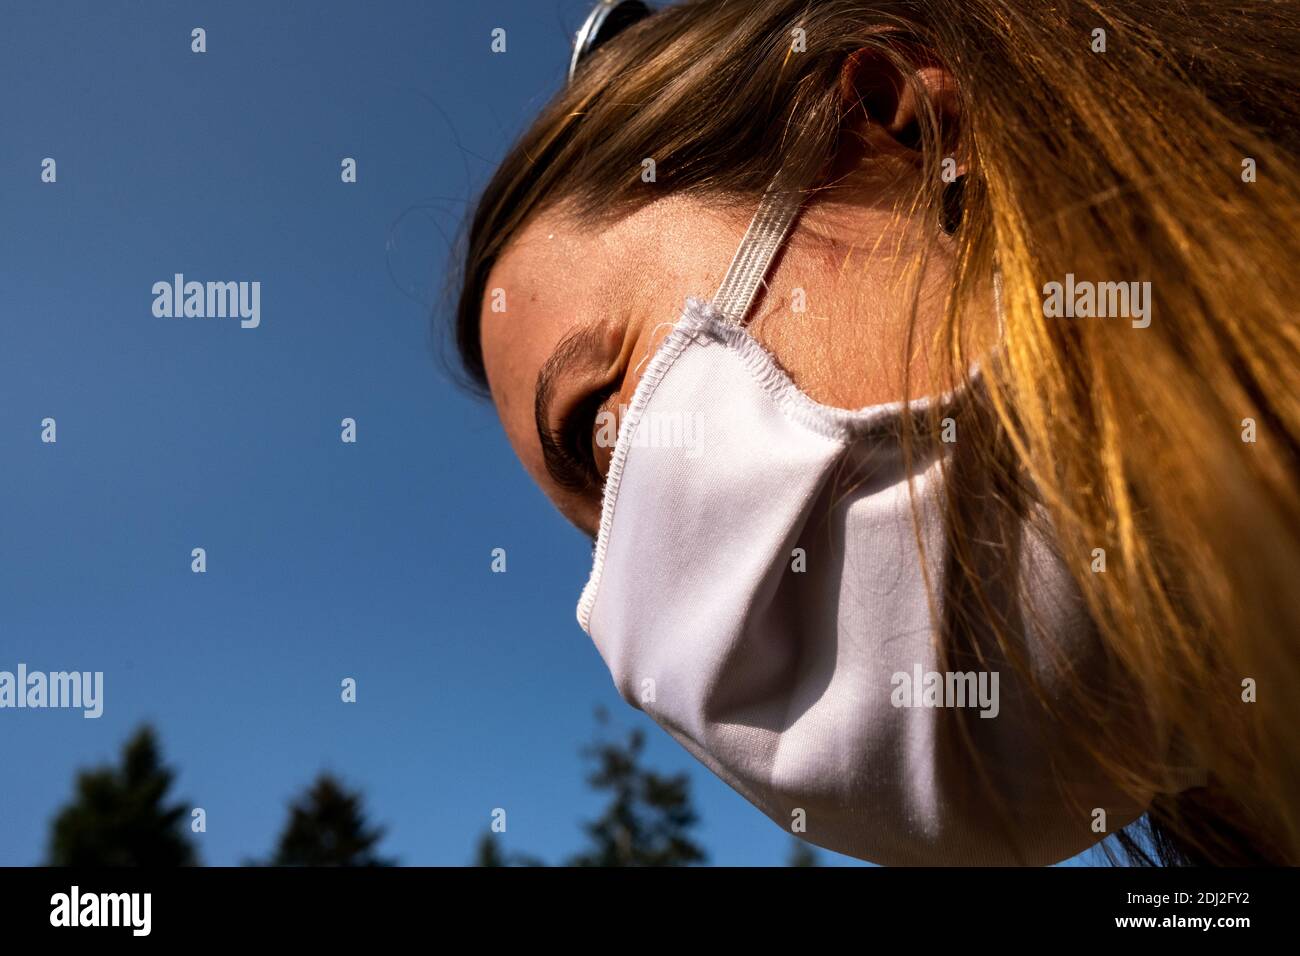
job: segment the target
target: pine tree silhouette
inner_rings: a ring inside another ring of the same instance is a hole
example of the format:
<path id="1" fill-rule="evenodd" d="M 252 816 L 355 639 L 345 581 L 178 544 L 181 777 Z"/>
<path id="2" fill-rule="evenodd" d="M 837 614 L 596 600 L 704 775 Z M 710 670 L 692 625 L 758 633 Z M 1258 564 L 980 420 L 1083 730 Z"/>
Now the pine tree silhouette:
<path id="1" fill-rule="evenodd" d="M 791 867 L 816 867 L 820 865 L 819 857 L 813 846 L 793 836 L 790 851 L 786 866 Z"/>
<path id="2" fill-rule="evenodd" d="M 691 838 L 691 830 L 699 822 L 690 798 L 689 778 L 684 774 L 665 776 L 640 766 L 645 737 L 640 730 L 632 730 L 624 743 L 597 740 L 583 752 L 596 761 L 596 768 L 587 781 L 595 790 L 611 792 L 610 802 L 602 816 L 584 826 L 592 847 L 568 861 L 571 866 L 682 866 L 706 861 L 706 854 Z M 596 712 L 597 721 L 603 726 L 608 723 L 608 715 L 601 709 Z"/>
<path id="3" fill-rule="evenodd" d="M 289 818 L 279 838 L 275 853 L 265 865 L 326 867 L 331 866 L 394 866 L 397 862 L 376 856 L 375 848 L 384 835 L 383 828 L 367 826 L 360 792 L 350 792 L 332 775 L 324 773 L 289 807 Z"/>
<path id="4" fill-rule="evenodd" d="M 547 865 L 540 858 L 520 853 L 506 853 L 501 849 L 500 838 L 491 831 L 482 833 L 476 848 L 473 866 L 480 867 L 537 867 Z"/>
<path id="5" fill-rule="evenodd" d="M 52 821 L 48 855 L 49 866 L 122 866 L 165 867 L 197 865 L 197 854 L 182 822 L 191 812 L 183 803 L 167 805 L 164 801 L 175 774 L 161 762 L 157 739 L 152 727 L 142 726 L 123 747 L 121 768 L 106 766 L 78 773 L 75 798 Z"/>
<path id="6" fill-rule="evenodd" d="M 491 832 L 485 832 L 479 839 L 476 849 L 474 866 L 481 867 L 500 867 L 508 865 L 505 857 L 500 849 L 497 840 Z"/>

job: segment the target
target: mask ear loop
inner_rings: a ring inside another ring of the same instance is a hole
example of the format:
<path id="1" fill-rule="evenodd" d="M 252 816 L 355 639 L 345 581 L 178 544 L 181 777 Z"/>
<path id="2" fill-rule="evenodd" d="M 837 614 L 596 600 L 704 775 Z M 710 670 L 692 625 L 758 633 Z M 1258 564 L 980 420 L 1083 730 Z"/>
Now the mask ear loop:
<path id="1" fill-rule="evenodd" d="M 755 298 L 777 253 L 783 244 L 802 205 L 800 193 L 769 188 L 763 197 L 712 304 L 733 325 L 743 325 Z"/>

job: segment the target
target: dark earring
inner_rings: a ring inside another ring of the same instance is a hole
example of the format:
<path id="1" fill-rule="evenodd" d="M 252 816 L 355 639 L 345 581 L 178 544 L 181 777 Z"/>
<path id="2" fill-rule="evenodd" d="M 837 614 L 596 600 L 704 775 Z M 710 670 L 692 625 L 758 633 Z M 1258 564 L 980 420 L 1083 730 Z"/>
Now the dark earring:
<path id="1" fill-rule="evenodd" d="M 944 187 L 941 199 L 940 221 L 944 232 L 950 235 L 955 233 L 962 220 L 964 205 L 964 197 L 965 173 Z"/>

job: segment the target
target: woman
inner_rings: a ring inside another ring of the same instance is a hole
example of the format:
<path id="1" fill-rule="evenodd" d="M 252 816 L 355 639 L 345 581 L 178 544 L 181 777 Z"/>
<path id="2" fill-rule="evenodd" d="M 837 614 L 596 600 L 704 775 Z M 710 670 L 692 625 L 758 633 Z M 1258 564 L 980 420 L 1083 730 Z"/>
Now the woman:
<path id="1" fill-rule="evenodd" d="M 624 695 L 775 821 L 816 843 L 882 863 L 1052 863 L 1114 834 L 1132 863 L 1299 863 L 1300 539 L 1300 332 L 1295 321 L 1300 183 L 1295 173 L 1299 25 L 1293 4 L 1258 3 L 1230 16 L 1215 2 L 695 0 L 639 17 L 627 8 L 503 162 L 480 199 L 468 236 L 456 339 L 469 378 L 489 391 L 520 460 L 564 515 L 594 538 L 594 567 L 578 612 Z"/>

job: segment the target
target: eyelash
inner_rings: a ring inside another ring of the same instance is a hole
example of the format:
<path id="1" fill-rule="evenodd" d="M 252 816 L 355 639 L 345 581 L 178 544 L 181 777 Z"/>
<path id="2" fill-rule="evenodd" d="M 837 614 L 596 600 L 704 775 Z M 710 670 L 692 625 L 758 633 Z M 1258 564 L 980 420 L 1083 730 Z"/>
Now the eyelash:
<path id="1" fill-rule="evenodd" d="M 604 479 L 599 472 L 592 449 L 595 416 L 615 389 L 611 388 L 590 394 L 561 423 L 562 442 L 566 455 L 573 461 L 596 487 L 603 487 Z"/>

